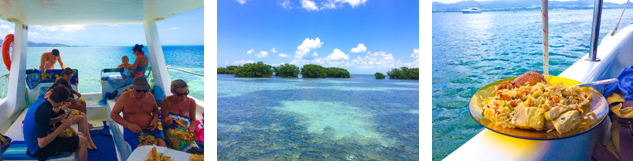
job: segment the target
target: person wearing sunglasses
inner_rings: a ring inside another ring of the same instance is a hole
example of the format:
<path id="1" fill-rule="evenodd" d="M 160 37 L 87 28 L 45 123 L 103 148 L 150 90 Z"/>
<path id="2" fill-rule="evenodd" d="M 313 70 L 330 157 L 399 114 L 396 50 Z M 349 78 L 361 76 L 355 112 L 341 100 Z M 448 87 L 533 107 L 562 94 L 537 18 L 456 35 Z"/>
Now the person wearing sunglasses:
<path id="1" fill-rule="evenodd" d="M 142 145 L 138 139 L 138 135 L 142 133 L 147 133 L 153 135 L 157 138 L 157 143 L 156 145 L 165 147 L 166 145 L 163 139 L 160 131 L 157 127 L 159 113 L 154 96 L 149 91 L 150 88 L 147 79 L 143 77 L 135 77 L 132 84 L 133 90 L 125 92 L 118 98 L 111 112 L 110 117 L 116 122 L 124 127 L 124 140 L 129 143 L 133 150 Z M 123 112 L 123 117 L 119 114 Z"/>
<path id="2" fill-rule="evenodd" d="M 196 126 L 196 101 L 188 97 L 189 92 L 187 83 L 179 78 L 171 83 L 171 92 L 173 95 L 165 97 L 161 104 L 161 115 L 163 128 L 165 126 L 164 132 L 168 147 L 178 150 L 190 153 L 196 153 L 201 152 L 195 141 L 196 140 L 183 140 L 177 137 L 177 133 L 187 132 L 191 133 L 195 132 Z"/>

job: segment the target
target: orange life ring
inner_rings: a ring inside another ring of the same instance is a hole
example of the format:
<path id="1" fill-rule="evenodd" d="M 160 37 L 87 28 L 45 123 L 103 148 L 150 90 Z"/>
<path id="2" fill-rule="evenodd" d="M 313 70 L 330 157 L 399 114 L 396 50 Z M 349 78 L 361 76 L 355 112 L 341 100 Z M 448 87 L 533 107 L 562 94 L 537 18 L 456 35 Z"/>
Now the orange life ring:
<path id="1" fill-rule="evenodd" d="M 10 71 L 11 63 L 9 52 L 9 49 L 12 42 L 13 44 L 14 36 L 13 34 L 8 34 L 5 38 L 2 45 L 2 57 L 5 65 L 8 70 Z"/>

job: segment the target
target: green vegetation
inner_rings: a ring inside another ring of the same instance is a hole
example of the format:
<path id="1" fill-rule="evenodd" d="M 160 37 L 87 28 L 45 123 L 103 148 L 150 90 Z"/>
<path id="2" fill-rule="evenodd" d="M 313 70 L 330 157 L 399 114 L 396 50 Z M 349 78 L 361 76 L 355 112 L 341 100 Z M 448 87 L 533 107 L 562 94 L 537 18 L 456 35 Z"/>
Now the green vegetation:
<path id="1" fill-rule="evenodd" d="M 327 77 L 327 73 L 326 68 L 323 67 L 319 65 L 311 64 L 305 64 L 301 70 L 301 75 L 305 78 L 325 78 Z"/>
<path id="2" fill-rule="evenodd" d="M 272 77 L 273 71 L 271 66 L 264 63 L 260 61 L 256 63 L 248 63 L 241 67 L 235 68 L 235 76 L 238 77 Z"/>
<path id="3" fill-rule="evenodd" d="M 384 79 L 385 77 L 385 75 L 379 72 L 376 72 L 374 75 L 376 79 Z"/>
<path id="4" fill-rule="evenodd" d="M 327 77 L 338 78 L 350 78 L 350 74 L 349 73 L 346 69 L 334 67 L 329 67 L 331 68 L 326 68 Z"/>
<path id="5" fill-rule="evenodd" d="M 319 65 L 311 64 L 305 64 L 301 70 L 301 74 L 302 74 L 304 78 L 324 78 L 328 77 L 333 78 L 350 78 L 350 74 L 349 73 L 346 69 L 335 67 L 325 68 Z"/>
<path id="6" fill-rule="evenodd" d="M 217 69 L 217 74 L 235 74 L 235 69 L 239 68 L 240 67 L 242 66 L 237 66 L 232 65 L 225 67 L 221 67 Z"/>
<path id="7" fill-rule="evenodd" d="M 391 79 L 410 79 L 419 80 L 419 68 L 413 68 L 401 67 L 400 69 L 396 68 L 392 69 L 392 70 L 387 72 Z"/>
<path id="8" fill-rule="evenodd" d="M 275 74 L 275 76 L 282 77 L 292 77 L 296 78 L 300 72 L 300 68 L 294 65 L 290 64 L 284 64 L 277 67 L 272 67 Z"/>

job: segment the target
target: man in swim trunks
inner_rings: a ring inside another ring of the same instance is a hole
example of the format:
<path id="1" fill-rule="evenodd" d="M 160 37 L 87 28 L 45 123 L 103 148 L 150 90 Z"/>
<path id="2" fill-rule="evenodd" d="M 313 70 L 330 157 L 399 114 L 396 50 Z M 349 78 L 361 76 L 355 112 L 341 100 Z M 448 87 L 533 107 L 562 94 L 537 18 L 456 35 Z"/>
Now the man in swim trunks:
<path id="1" fill-rule="evenodd" d="M 166 146 L 165 142 L 162 138 L 161 132 L 157 129 L 159 112 L 156 103 L 155 98 L 149 91 L 150 87 L 145 77 L 136 77 L 133 81 L 133 90 L 125 92 L 119 97 L 114 106 L 110 116 L 116 122 L 124 127 L 124 140 L 128 142 L 133 149 L 135 149 L 141 145 L 137 138 L 139 134 L 144 133 L 152 134 L 157 137 L 157 146 Z M 123 117 L 119 116 L 122 111 L 123 113 Z"/>
<path id="2" fill-rule="evenodd" d="M 70 127 L 72 123 L 77 118 L 65 117 L 67 116 L 64 112 L 70 104 L 65 101 L 70 93 L 66 87 L 62 86 L 58 86 L 53 88 L 52 92 L 49 98 L 45 99 L 39 99 L 31 105 L 27 112 L 24 120 L 23 129 L 24 139 L 26 143 L 27 149 L 26 153 L 30 156 L 39 158 L 39 160 L 45 160 L 50 156 L 55 156 L 67 152 L 77 152 L 77 157 L 79 161 L 87 161 L 87 151 L 88 143 L 83 133 L 77 132 L 74 136 L 67 138 L 58 137 L 62 131 Z"/>
<path id="3" fill-rule="evenodd" d="M 54 66 L 56 62 L 59 62 L 61 69 L 65 69 L 66 67 L 62 61 L 60 55 L 59 51 L 56 49 L 51 50 L 53 51 L 48 52 L 44 52 L 41 57 L 41 63 L 39 68 L 40 70 L 45 69 L 54 69 Z"/>
<path id="4" fill-rule="evenodd" d="M 126 68 L 130 70 L 133 70 L 131 77 L 135 77 L 142 76 L 144 75 L 146 70 L 149 63 L 149 61 L 147 55 L 144 55 L 143 46 L 143 45 L 136 44 L 133 48 L 133 52 L 136 57 L 136 58 L 133 64 L 127 66 Z"/>

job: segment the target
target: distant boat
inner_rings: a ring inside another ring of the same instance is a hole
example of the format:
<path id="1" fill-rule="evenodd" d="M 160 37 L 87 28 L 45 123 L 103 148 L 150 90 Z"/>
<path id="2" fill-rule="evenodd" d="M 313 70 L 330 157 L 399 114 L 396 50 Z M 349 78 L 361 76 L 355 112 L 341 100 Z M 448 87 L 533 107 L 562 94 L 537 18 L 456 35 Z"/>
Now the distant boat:
<path id="1" fill-rule="evenodd" d="M 460 10 L 465 14 L 474 13 L 481 13 L 481 10 L 477 9 L 479 8 L 474 7 L 472 8 Z"/>

